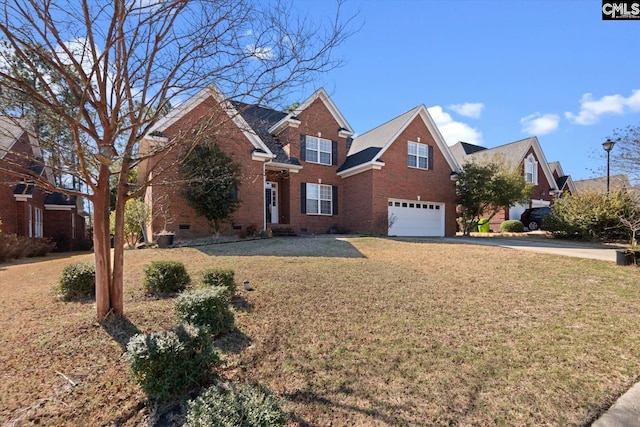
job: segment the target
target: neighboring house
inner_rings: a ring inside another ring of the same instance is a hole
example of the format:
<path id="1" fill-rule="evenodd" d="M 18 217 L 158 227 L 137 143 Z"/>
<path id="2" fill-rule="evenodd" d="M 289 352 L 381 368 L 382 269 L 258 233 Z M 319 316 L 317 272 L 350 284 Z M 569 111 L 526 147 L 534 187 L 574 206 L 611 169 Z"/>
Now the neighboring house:
<path id="1" fill-rule="evenodd" d="M 513 170 L 520 170 L 525 181 L 534 185 L 534 189 L 530 200 L 526 204 L 513 206 L 506 210 L 502 210 L 490 220 L 491 230 L 498 231 L 501 223 L 508 219 L 520 219 L 520 216 L 525 209 L 532 207 L 550 206 L 556 197 L 561 197 L 565 190 L 573 194 L 576 190 L 570 176 L 564 175 L 559 163 L 555 162 L 550 166 L 536 137 L 531 137 L 489 149 L 464 142 L 459 142 L 452 146 L 451 150 L 459 164 L 463 165 L 469 162 L 489 162 L 504 163 Z"/>
<path id="2" fill-rule="evenodd" d="M 13 234 L 28 237 L 46 237 L 56 242 L 56 251 L 69 251 L 84 248 L 85 232 L 85 221 L 80 204 L 75 196 L 66 196 L 61 193 L 46 191 L 34 184 L 34 178 L 42 177 L 50 182 L 54 181 L 49 169 L 43 166 L 41 149 L 34 135 L 25 131 L 13 121 L 6 118 L 0 118 L 0 163 L 3 168 L 25 176 L 21 178 L 7 171 L 0 170 L 0 217 L 2 234 Z M 30 170 L 32 176 L 20 171 Z"/>
<path id="3" fill-rule="evenodd" d="M 601 193 L 606 193 L 607 189 L 607 176 L 599 177 L 575 181 L 575 186 L 578 192 L 595 191 Z M 633 189 L 626 174 L 619 174 L 617 175 L 611 175 L 609 178 L 609 185 L 610 191 L 620 191 L 624 192 Z"/>
<path id="4" fill-rule="evenodd" d="M 424 106 L 418 107 L 384 125 L 353 140 L 353 130 L 324 89 L 318 90 L 292 111 L 283 112 L 259 106 L 226 102 L 214 87 L 201 92 L 174 110 L 152 128 L 142 144 L 143 153 L 158 144 L 167 144 L 190 124 L 204 119 L 217 122 L 216 143 L 242 167 L 242 183 L 236 194 L 241 203 L 239 209 L 232 216 L 227 233 L 241 232 L 250 228 L 281 230 L 297 233 L 353 232 L 404 235 L 450 235 L 455 233 L 455 186 L 449 177 L 459 169 Z M 171 154 L 156 158 L 142 165 L 138 176 L 154 179 L 144 197 L 151 206 L 154 218 L 149 230 L 156 234 L 163 229 L 165 217 L 170 219 L 170 228 L 180 239 L 212 235 L 206 220 L 195 213 L 181 197 L 178 170 L 170 170 L 161 178 L 154 177 L 155 171 L 164 169 L 185 154 L 175 149 Z M 388 231 L 389 216 L 397 218 Z"/>

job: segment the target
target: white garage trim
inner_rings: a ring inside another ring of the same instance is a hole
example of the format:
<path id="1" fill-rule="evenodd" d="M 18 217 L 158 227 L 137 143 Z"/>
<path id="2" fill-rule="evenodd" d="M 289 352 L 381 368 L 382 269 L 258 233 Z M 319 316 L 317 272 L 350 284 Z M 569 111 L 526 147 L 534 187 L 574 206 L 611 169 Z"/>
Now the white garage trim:
<path id="1" fill-rule="evenodd" d="M 443 237 L 445 234 L 445 204 L 436 202 L 398 199 L 388 199 L 388 215 L 390 226 L 388 232 L 388 236 Z"/>

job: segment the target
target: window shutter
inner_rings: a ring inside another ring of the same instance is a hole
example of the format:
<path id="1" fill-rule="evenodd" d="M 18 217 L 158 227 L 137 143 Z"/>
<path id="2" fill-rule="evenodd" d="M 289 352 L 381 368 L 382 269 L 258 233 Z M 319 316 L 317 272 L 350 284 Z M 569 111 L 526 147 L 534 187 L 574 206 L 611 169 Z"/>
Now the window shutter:
<path id="1" fill-rule="evenodd" d="M 332 210 L 333 208 L 332 214 L 334 215 L 338 215 L 338 187 L 336 186 L 332 186 Z"/>
<path id="2" fill-rule="evenodd" d="M 301 212 L 302 214 L 306 214 L 306 183 L 302 182 L 301 185 Z"/>
<path id="3" fill-rule="evenodd" d="M 306 161 L 306 136 L 305 134 L 301 134 L 300 137 L 300 155 L 299 157 L 301 161 Z"/>
<path id="4" fill-rule="evenodd" d="M 429 145 L 428 148 L 428 162 L 427 169 L 429 170 L 433 170 L 433 146 Z"/>
<path id="5" fill-rule="evenodd" d="M 337 165 L 338 163 L 338 142 L 336 141 L 332 141 L 332 165 Z"/>

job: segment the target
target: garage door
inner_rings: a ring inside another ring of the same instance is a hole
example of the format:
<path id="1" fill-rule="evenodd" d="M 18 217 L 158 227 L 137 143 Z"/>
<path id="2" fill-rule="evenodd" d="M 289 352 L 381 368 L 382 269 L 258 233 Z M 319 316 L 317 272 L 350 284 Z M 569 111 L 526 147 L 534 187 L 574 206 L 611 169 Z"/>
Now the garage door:
<path id="1" fill-rule="evenodd" d="M 413 201 L 397 199 L 389 199 L 388 208 L 388 215 L 392 223 L 387 235 L 391 236 L 436 236 L 440 237 L 444 236 L 445 230 L 444 222 L 445 214 L 445 209 L 444 204 L 440 203 L 424 201 Z"/>

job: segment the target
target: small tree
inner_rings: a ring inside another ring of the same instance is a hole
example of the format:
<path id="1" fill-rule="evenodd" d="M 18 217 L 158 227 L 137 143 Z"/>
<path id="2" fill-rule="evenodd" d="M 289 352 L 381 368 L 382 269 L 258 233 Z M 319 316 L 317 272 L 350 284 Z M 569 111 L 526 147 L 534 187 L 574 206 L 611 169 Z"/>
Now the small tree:
<path id="1" fill-rule="evenodd" d="M 482 216 L 487 216 L 490 220 L 500 209 L 507 209 L 517 203 L 523 203 L 530 199 L 533 189 L 533 185 L 524 181 L 519 169 L 511 171 L 505 166 L 494 163 L 467 163 L 459 174 L 457 184 L 457 202 L 460 206 L 463 223 L 463 232 L 468 236 L 472 227 Z"/>
<path id="2" fill-rule="evenodd" d="M 131 247 L 135 247 L 140 233 L 145 233 L 145 225 L 151 218 L 149 207 L 140 199 L 129 199 L 125 205 L 124 232 L 126 242 Z M 115 211 L 112 211 L 110 215 L 110 225 L 113 233 L 115 233 Z M 145 241 L 147 241 L 146 235 L 145 237 Z"/>
<path id="3" fill-rule="evenodd" d="M 237 197 L 237 192 L 241 179 L 240 165 L 236 163 L 214 143 L 209 142 L 196 146 L 186 157 L 180 168 L 180 172 L 184 182 L 183 193 L 189 205 L 200 215 L 204 216 L 209 222 L 216 234 L 218 239 L 221 226 L 239 206 L 239 201 Z"/>

